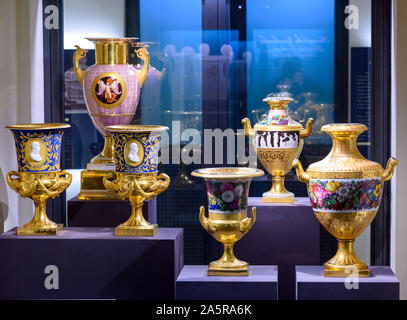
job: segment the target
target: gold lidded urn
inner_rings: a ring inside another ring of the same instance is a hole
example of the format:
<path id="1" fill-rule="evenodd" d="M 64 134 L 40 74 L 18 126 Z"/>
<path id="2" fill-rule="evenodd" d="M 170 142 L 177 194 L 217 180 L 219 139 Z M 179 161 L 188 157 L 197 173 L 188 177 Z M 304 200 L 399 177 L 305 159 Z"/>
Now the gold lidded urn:
<path id="1" fill-rule="evenodd" d="M 130 218 L 115 229 L 115 235 L 120 236 L 152 236 L 156 234 L 158 230 L 157 224 L 151 224 L 143 217 L 142 208 L 144 200 L 150 200 L 165 191 L 168 187 L 171 179 L 164 173 L 158 173 L 159 154 L 160 142 L 160 134 L 164 131 L 168 130 L 168 127 L 152 125 L 118 125 L 105 128 L 112 134 L 114 140 L 116 165 L 116 172 L 105 175 L 103 181 L 105 188 L 123 200 L 129 200 L 132 208 Z"/>
<path id="2" fill-rule="evenodd" d="M 250 183 L 253 178 L 264 175 L 263 170 L 241 167 L 228 167 L 224 168 L 211 168 L 199 169 L 192 172 L 193 176 L 205 178 L 208 200 L 208 217 L 205 216 L 205 209 L 202 205 L 200 208 L 200 221 L 205 230 L 215 239 L 223 244 L 224 248 L 224 252 L 222 256 L 219 260 L 211 262 L 208 268 L 208 276 L 248 276 L 248 268 L 249 264 L 236 258 L 233 250 L 234 244 L 250 231 L 256 220 L 256 208 L 252 207 L 251 217 L 247 217 L 247 206 Z"/>
<path id="3" fill-rule="evenodd" d="M 383 183 L 391 178 L 398 161 L 394 158 L 389 159 L 385 170 L 378 163 L 365 159 L 356 146 L 357 137 L 369 128 L 362 124 L 329 124 L 322 127 L 322 131 L 330 135 L 333 143 L 330 153 L 321 161 L 311 164 L 305 173 L 299 160 L 294 160 L 293 164 L 299 180 L 307 184 L 310 199 L 315 216 L 328 232 L 332 234 L 338 241 L 338 249 L 336 255 L 324 264 L 324 275 L 332 277 L 345 277 L 350 275 L 362 277 L 371 276 L 367 265 L 357 256 L 354 250 L 354 242 L 356 237 L 360 235 L 373 220 L 379 208 L 383 190 Z"/>
<path id="4" fill-rule="evenodd" d="M 292 161 L 298 158 L 302 150 L 303 144 L 303 139 L 310 135 L 313 121 L 313 118 L 308 119 L 305 130 L 302 125 L 291 118 L 287 110 L 288 104 L 294 100 L 286 95 L 270 95 L 262 100 L 270 105 L 270 110 L 266 118 L 257 123 L 251 128 L 250 120 L 246 118 L 241 121 L 244 126 L 246 136 L 253 138 L 253 142 L 256 150 L 257 156 L 263 166 L 272 177 L 272 188 L 267 192 L 263 193 L 262 201 L 268 203 L 294 203 L 294 194 L 286 190 L 284 183 L 284 177 L 292 168 Z"/>
<path id="5" fill-rule="evenodd" d="M 86 38 L 95 44 L 95 57 L 96 63 L 85 70 L 80 69 L 79 62 L 88 52 L 78 46 L 73 57 L 73 64 L 76 75 L 83 88 L 84 96 L 89 115 L 94 125 L 104 138 L 104 147 L 101 153 L 93 158 L 87 166 L 87 170 L 81 172 L 81 191 L 78 197 L 80 200 L 103 199 L 113 199 L 117 197 L 105 189 L 103 183 L 103 177 L 110 172 L 114 172 L 115 164 L 113 139 L 106 127 L 113 125 L 127 125 L 132 122 L 140 99 L 140 90 L 148 74 L 150 59 L 147 45 L 137 49 L 135 53 L 144 62 L 142 67 L 136 68 L 128 63 L 129 44 L 134 43 L 137 38 Z"/>
<path id="6" fill-rule="evenodd" d="M 33 219 L 25 225 L 17 229 L 17 235 L 55 235 L 62 229 L 63 225 L 55 223 L 47 217 L 45 206 L 48 199 L 57 197 L 62 192 L 71 184 L 72 176 L 69 172 L 60 169 L 60 162 L 62 139 L 64 129 L 69 128 L 70 124 L 58 123 L 48 123 L 44 124 L 18 124 L 5 127 L 10 129 L 14 137 L 17 157 L 18 171 L 9 171 L 6 177 L 8 185 L 23 198 L 28 198 L 32 199 L 35 205 L 35 210 Z"/>

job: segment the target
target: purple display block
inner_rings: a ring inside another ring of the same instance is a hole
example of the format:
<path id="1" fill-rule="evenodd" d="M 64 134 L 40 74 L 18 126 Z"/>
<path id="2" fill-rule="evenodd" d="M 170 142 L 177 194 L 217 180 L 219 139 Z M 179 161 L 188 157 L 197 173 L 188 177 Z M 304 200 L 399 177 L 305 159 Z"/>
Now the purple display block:
<path id="1" fill-rule="evenodd" d="M 324 277 L 323 272 L 323 266 L 296 266 L 296 283 L 297 293 L 296 291 L 297 300 L 399 300 L 399 281 L 389 266 L 373 266 L 369 267 L 372 277 L 347 279 L 343 277 Z M 349 285 L 355 286 L 357 281 L 358 288 L 348 289 Z"/>
<path id="2" fill-rule="evenodd" d="M 207 276 L 208 266 L 198 265 L 186 265 L 182 270 L 176 282 L 176 299 L 179 300 L 278 300 L 278 266 L 249 266 L 249 276 Z"/>
<path id="3" fill-rule="evenodd" d="M 177 228 L 161 228 L 154 237 L 136 237 L 114 236 L 114 228 L 65 228 L 58 236 L 16 236 L 16 228 L 0 235 L 0 299 L 175 299 L 175 282 L 183 266 L 183 229 Z M 49 275 L 56 276 L 55 267 L 57 267 L 58 279 L 58 289 L 46 289 L 46 283 L 50 281 Z M 47 266 L 51 266 L 52 274 L 46 272 Z"/>
<path id="4" fill-rule="evenodd" d="M 263 203 L 261 198 L 250 197 L 248 201 L 248 213 L 254 205 L 257 209 L 257 219 L 252 229 L 240 240 L 235 245 L 235 249 L 236 257 L 240 259 L 248 262 L 252 265 L 278 265 L 278 270 L 279 300 L 295 300 L 295 265 L 320 265 L 320 225 L 312 210 L 309 198 L 295 198 L 295 204 L 281 204 Z M 218 259 L 222 253 L 222 248 L 218 242 L 208 236 L 206 241 L 207 257 L 207 262 Z"/>
<path id="5" fill-rule="evenodd" d="M 131 212 L 130 202 L 125 200 L 79 200 L 75 197 L 68 201 L 67 207 L 68 217 L 68 227 L 115 227 L 129 219 Z M 156 210 L 156 198 L 151 199 L 153 200 L 143 202 L 143 215 L 150 223 L 155 224 L 157 223 Z"/>

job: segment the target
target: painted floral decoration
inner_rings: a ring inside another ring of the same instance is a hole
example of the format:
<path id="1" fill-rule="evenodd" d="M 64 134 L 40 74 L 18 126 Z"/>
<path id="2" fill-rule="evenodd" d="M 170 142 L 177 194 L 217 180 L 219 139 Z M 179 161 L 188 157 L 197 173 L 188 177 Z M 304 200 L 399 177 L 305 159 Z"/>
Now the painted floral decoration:
<path id="1" fill-rule="evenodd" d="M 374 210 L 379 206 L 382 194 L 381 179 L 347 180 L 327 180 L 311 179 L 309 186 L 309 195 L 313 209 L 330 212 L 335 211 L 351 212 L 366 210 Z"/>
<path id="2" fill-rule="evenodd" d="M 217 212 L 225 213 L 229 213 L 240 212 L 247 208 L 247 203 L 249 187 L 249 181 L 206 181 L 206 185 L 207 189 L 209 210 Z"/>
<path id="3" fill-rule="evenodd" d="M 260 122 L 259 123 L 259 124 L 264 125 L 288 125 L 289 123 L 290 118 L 288 115 L 288 113 L 281 113 L 279 114 L 273 114 Z"/>

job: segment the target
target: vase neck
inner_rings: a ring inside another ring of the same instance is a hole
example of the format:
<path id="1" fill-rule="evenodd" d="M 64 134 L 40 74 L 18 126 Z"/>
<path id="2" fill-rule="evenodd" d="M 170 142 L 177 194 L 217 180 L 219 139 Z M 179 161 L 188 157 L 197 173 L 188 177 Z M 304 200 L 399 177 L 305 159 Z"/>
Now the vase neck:
<path id="1" fill-rule="evenodd" d="M 266 101 L 269 105 L 270 109 L 270 113 L 274 111 L 272 110 L 281 110 L 286 112 L 287 114 L 287 107 L 291 100 L 283 100 L 279 101 Z"/>
<path id="2" fill-rule="evenodd" d="M 330 132 L 329 135 L 331 136 L 333 143 L 332 148 L 330 152 L 330 155 L 340 156 L 343 155 L 349 156 L 350 155 L 354 157 L 364 157 L 360 153 L 357 147 L 357 139 L 360 133 L 350 132 Z"/>
<path id="3" fill-rule="evenodd" d="M 96 65 L 102 65 L 106 64 L 115 65 L 119 64 L 120 65 L 127 64 L 127 43 L 125 42 L 121 43 L 117 43 L 107 42 L 100 41 L 95 43 L 95 48 L 96 52 L 95 55 Z"/>

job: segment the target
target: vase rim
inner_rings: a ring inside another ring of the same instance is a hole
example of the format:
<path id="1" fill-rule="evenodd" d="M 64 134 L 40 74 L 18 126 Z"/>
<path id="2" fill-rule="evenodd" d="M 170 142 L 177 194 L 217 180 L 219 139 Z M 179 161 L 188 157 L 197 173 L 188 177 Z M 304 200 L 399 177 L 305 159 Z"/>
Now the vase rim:
<path id="1" fill-rule="evenodd" d="M 155 45 L 159 44 L 159 42 L 149 41 L 139 41 L 135 40 L 130 43 L 131 47 L 141 47 Z"/>
<path id="2" fill-rule="evenodd" d="M 27 123 L 25 124 L 19 124 L 9 125 L 4 128 L 15 130 L 42 130 L 57 129 L 61 129 L 70 128 L 71 126 L 70 124 L 62 123 L 30 123 L 32 124 Z"/>
<path id="3" fill-rule="evenodd" d="M 328 132 L 326 133 L 333 132 L 356 132 L 360 133 L 365 131 L 369 129 L 366 125 L 359 123 L 332 123 L 330 124 L 324 125 L 321 129 L 322 132 Z"/>
<path id="4" fill-rule="evenodd" d="M 164 131 L 169 130 L 169 128 L 165 126 L 153 125 L 116 125 L 112 126 L 109 126 L 105 127 L 106 130 L 112 132 L 134 132 L 138 133 L 151 132 L 160 132 Z"/>
<path id="5" fill-rule="evenodd" d="M 227 180 L 235 180 L 251 178 L 262 176 L 265 174 L 263 170 L 245 167 L 218 167 L 216 168 L 203 168 L 195 170 L 191 173 L 192 176 L 206 178 L 204 179 Z"/>
<path id="6" fill-rule="evenodd" d="M 139 38 L 135 37 L 130 37 L 116 38 L 90 37 L 85 38 L 85 39 L 94 43 L 100 42 L 111 43 L 121 44 L 124 43 L 131 43 L 135 42 L 139 40 Z"/>
<path id="7" fill-rule="evenodd" d="M 294 99 L 288 96 L 273 95 L 269 95 L 261 101 L 265 102 L 269 102 L 267 101 L 274 102 L 279 102 L 286 101 L 290 102 L 294 101 Z"/>

